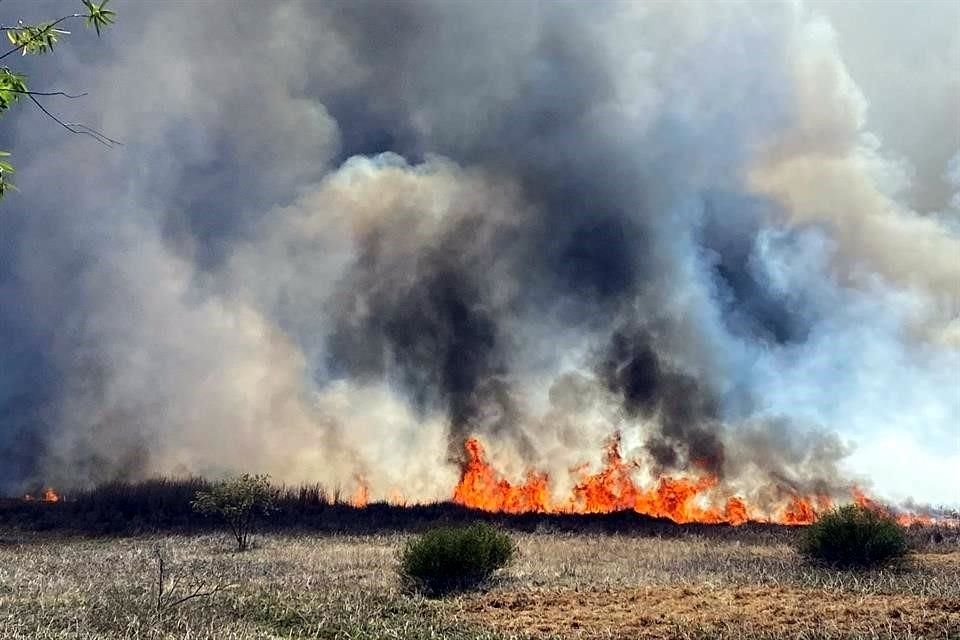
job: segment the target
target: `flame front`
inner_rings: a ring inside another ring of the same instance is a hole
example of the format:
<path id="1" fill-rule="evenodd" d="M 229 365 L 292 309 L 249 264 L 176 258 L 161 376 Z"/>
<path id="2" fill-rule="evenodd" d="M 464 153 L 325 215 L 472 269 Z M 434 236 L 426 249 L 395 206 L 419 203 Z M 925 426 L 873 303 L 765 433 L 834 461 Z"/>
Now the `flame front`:
<path id="1" fill-rule="evenodd" d="M 579 477 L 568 498 L 558 501 L 552 499 L 549 487 L 549 477 L 546 473 L 530 471 L 523 483 L 515 484 L 501 477 L 487 460 L 483 446 L 475 437 L 465 442 L 466 457 L 460 480 L 454 491 L 453 501 L 467 507 L 493 512 L 518 513 L 606 513 L 628 510 L 655 517 L 668 518 L 678 523 L 726 523 L 738 525 L 751 520 L 773 521 L 785 524 L 808 524 L 815 521 L 819 512 L 830 507 L 830 499 L 794 497 L 778 516 L 769 519 L 753 512 L 742 498 L 732 495 L 719 506 L 706 495 L 720 483 L 715 476 L 683 477 L 663 476 L 650 488 L 639 487 L 632 478 L 636 463 L 625 461 L 621 455 L 619 438 L 615 436 L 607 446 L 602 470 L 591 475 L 584 466 L 573 470 Z"/>
<path id="2" fill-rule="evenodd" d="M 602 469 L 592 474 L 586 464 L 570 470 L 577 479 L 568 496 L 559 500 L 552 498 L 549 474 L 531 470 L 521 483 L 512 483 L 500 475 L 487 460 L 485 449 L 477 438 L 468 438 L 465 443 L 466 459 L 453 494 L 453 502 L 469 508 L 500 513 L 600 514 L 631 510 L 649 516 L 668 519 L 681 524 L 696 523 L 740 525 L 749 521 L 804 526 L 816 522 L 820 515 L 833 507 L 832 498 L 824 495 L 807 496 L 792 495 L 772 515 L 750 506 L 739 496 L 717 499 L 716 492 L 721 483 L 714 475 L 684 477 L 662 476 L 649 487 L 638 486 L 632 477 L 639 464 L 624 459 L 621 453 L 619 436 L 615 435 L 606 446 Z M 956 514 L 934 515 L 903 510 L 880 503 L 855 486 L 851 493 L 853 503 L 893 518 L 903 526 L 924 525 L 960 526 Z M 363 475 L 355 475 L 355 490 L 347 501 L 352 507 L 362 508 L 371 503 L 370 485 Z M 24 501 L 53 503 L 61 501 L 61 496 L 52 488 L 47 488 L 37 496 L 30 494 L 24 496 Z M 390 492 L 388 502 L 396 507 L 411 504 L 395 486 Z"/>
<path id="3" fill-rule="evenodd" d="M 453 501 L 468 507 L 494 512 L 518 513 L 525 512 L 547 512 L 551 510 L 547 483 L 548 477 L 543 474 L 530 473 L 523 484 L 514 485 L 499 477 L 495 470 L 487 463 L 483 447 L 477 439 L 469 438 L 465 444 L 467 459 L 462 472 L 461 479 L 454 491 Z"/>
<path id="4" fill-rule="evenodd" d="M 865 495 L 861 489 L 854 487 L 853 492 L 854 502 L 864 508 L 869 509 L 894 519 L 902 526 L 921 525 L 933 525 L 938 524 L 948 526 L 957 526 L 957 520 L 947 520 L 939 519 L 927 514 L 922 514 L 903 512 L 897 512 L 889 507 L 874 500 Z"/>

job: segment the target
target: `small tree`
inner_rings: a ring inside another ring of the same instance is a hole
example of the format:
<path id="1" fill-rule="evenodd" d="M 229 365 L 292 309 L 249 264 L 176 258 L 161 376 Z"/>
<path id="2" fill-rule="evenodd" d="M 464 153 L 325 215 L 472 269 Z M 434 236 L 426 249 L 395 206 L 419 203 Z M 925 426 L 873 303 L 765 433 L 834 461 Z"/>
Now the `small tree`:
<path id="1" fill-rule="evenodd" d="M 223 480 L 213 484 L 209 490 L 199 490 L 191 504 L 194 510 L 202 514 L 216 516 L 225 521 L 236 539 L 238 552 L 249 549 L 250 540 L 257 518 L 269 516 L 275 509 L 276 491 L 271 487 L 268 475 L 258 475 L 244 474 L 240 477 Z"/>
<path id="2" fill-rule="evenodd" d="M 843 567 L 868 567 L 881 565 L 904 556 L 909 551 L 904 529 L 888 514 L 878 510 L 856 505 L 845 505 L 825 514 L 805 530 L 800 550 L 809 557 Z"/>

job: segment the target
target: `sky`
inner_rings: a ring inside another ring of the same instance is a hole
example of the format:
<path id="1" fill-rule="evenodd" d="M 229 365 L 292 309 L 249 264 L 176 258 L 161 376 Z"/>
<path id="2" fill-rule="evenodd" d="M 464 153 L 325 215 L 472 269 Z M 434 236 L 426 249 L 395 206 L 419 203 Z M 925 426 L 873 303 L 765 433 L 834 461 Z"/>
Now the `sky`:
<path id="1" fill-rule="evenodd" d="M 45 107 L 122 142 L 111 148 L 67 132 L 26 103 L 2 117 L 0 147 L 13 152 L 18 190 L 0 201 L 0 492 L 40 485 L 71 486 L 158 474 L 268 472 L 279 480 L 368 485 L 374 498 L 400 491 L 414 499 L 444 499 L 456 483 L 463 438 L 481 436 L 503 473 L 519 478 L 530 467 L 549 471 L 559 492 L 570 467 L 599 464 L 604 442 L 616 432 L 645 477 L 696 472 L 718 475 L 722 489 L 770 506 L 790 493 L 846 495 L 855 484 L 891 501 L 960 505 L 960 4 L 948 1 L 588 3 L 562 2 L 141 2 L 112 0 L 119 19 L 100 39 L 76 22 L 53 55 L 4 60 L 29 75 L 31 88 L 86 93 L 81 99 L 44 98 Z M 63 15 L 79 2 L 5 0 L 0 7 L 3 24 Z"/>

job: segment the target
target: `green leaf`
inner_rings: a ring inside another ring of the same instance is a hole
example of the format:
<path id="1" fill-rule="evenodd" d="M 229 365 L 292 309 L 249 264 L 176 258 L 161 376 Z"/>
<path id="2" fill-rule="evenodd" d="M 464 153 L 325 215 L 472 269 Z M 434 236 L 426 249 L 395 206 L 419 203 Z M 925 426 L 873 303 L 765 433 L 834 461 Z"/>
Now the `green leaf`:
<path id="1" fill-rule="evenodd" d="M 17 102 L 27 91 L 26 76 L 16 73 L 5 67 L 0 68 L 0 112 L 4 111 Z"/>
<path id="2" fill-rule="evenodd" d="M 105 0 L 98 4 L 90 0 L 81 0 L 84 6 L 87 8 L 88 12 L 85 16 L 87 25 L 93 27 L 96 31 L 99 37 L 101 34 L 101 30 L 115 21 L 116 12 L 105 8 L 111 0 Z"/>
<path id="3" fill-rule="evenodd" d="M 17 190 L 14 184 L 9 181 L 6 177 L 6 172 L 0 172 L 0 199 L 4 196 L 7 191 L 12 190 Z"/>
<path id="4" fill-rule="evenodd" d="M 14 173 L 15 169 L 11 163 L 5 160 L 0 160 L 0 180 L 4 179 L 8 174 Z M 10 152 L 0 151 L 0 157 L 5 158 L 11 156 Z"/>
<path id="5" fill-rule="evenodd" d="M 53 23 L 49 22 L 36 25 L 23 25 L 6 31 L 8 39 L 14 47 L 21 49 L 22 55 L 33 54 L 41 54 L 52 51 L 60 36 L 69 32 L 54 27 Z"/>

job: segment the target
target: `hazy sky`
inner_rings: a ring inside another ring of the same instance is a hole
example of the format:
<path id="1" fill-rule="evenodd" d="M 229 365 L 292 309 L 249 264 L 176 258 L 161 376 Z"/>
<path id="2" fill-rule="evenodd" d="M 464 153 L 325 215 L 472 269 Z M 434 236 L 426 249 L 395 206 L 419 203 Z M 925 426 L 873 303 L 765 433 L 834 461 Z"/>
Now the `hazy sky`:
<path id="1" fill-rule="evenodd" d="M 816 0 L 808 4 L 812 9 L 828 17 L 836 31 L 843 59 L 868 102 L 867 117 L 870 129 L 876 133 L 891 152 L 905 156 L 913 167 L 915 181 L 908 195 L 910 204 L 921 211 L 943 210 L 957 191 L 957 185 L 945 179 L 945 168 L 960 148 L 960 4 L 948 0 L 924 2 L 885 0 L 880 2 Z"/>

